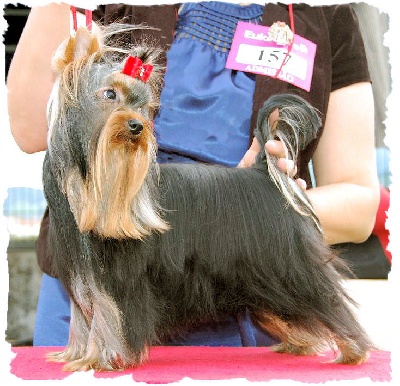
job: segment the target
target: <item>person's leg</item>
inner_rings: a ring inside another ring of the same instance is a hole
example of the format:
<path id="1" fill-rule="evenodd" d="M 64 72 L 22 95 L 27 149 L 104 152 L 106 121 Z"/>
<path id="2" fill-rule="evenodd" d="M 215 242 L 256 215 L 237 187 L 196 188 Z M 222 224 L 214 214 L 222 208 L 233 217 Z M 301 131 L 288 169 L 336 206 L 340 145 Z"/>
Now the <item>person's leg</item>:
<path id="1" fill-rule="evenodd" d="M 237 322 L 239 326 L 240 333 L 242 344 L 245 347 L 253 346 L 262 347 L 271 346 L 275 344 L 279 343 L 279 341 L 270 335 L 253 322 L 253 321 L 248 310 L 244 315 L 237 315 Z"/>
<path id="2" fill-rule="evenodd" d="M 200 324 L 180 337 L 177 337 L 168 342 L 162 344 L 179 346 L 183 345 L 188 346 L 218 346 L 241 347 L 270 346 L 279 342 L 252 322 L 249 311 L 244 314 L 233 317 L 229 316 L 218 322 Z"/>
<path id="3" fill-rule="evenodd" d="M 39 296 L 33 340 L 33 346 L 66 346 L 68 342 L 70 317 L 70 300 L 60 281 L 43 273 Z"/>

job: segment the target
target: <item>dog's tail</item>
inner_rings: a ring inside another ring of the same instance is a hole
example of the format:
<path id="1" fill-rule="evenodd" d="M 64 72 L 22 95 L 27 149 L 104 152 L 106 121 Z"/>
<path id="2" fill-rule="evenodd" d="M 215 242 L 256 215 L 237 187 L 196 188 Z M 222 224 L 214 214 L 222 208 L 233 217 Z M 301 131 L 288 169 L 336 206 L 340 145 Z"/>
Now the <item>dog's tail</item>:
<path id="1" fill-rule="evenodd" d="M 276 157 L 269 155 L 264 149 L 265 142 L 271 139 L 279 139 L 284 145 L 286 153 L 286 159 L 291 159 L 296 166 L 299 152 L 305 148 L 312 140 L 316 138 L 317 132 L 321 125 L 321 121 L 317 110 L 301 97 L 294 94 L 289 94 L 283 93 L 274 95 L 268 98 L 259 112 L 255 134 L 262 147 L 258 158 L 266 161 L 270 177 L 285 197 L 290 205 L 298 212 L 303 215 L 311 217 L 314 221 L 317 228 L 322 231 L 317 217 L 309 200 L 297 183 L 290 177 L 289 172 L 285 173 L 277 166 L 277 161 Z M 280 115 L 274 122 L 270 122 L 269 117 L 277 109 Z"/>

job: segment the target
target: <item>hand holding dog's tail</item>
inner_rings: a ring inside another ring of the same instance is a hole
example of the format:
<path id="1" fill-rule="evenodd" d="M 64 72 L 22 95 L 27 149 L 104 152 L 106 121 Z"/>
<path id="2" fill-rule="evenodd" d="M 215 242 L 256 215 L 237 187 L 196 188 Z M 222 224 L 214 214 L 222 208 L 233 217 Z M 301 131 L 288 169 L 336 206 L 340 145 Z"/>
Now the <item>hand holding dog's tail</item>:
<path id="1" fill-rule="evenodd" d="M 273 181 L 296 211 L 313 219 L 318 229 L 320 229 L 319 221 L 310 203 L 301 188 L 291 177 L 288 170 L 285 174 L 277 165 L 277 158 L 264 151 L 264 144 L 269 140 L 278 139 L 283 143 L 285 150 L 287 160 L 292 160 L 296 166 L 300 151 L 305 149 L 312 140 L 316 138 L 318 129 L 321 127 L 321 120 L 315 108 L 302 98 L 294 94 L 285 94 L 273 95 L 267 100 L 259 111 L 255 136 L 261 145 L 262 149 L 258 156 L 257 161 L 266 161 L 269 173 Z M 276 120 L 272 121 L 270 117 L 277 109 L 279 116 Z"/>

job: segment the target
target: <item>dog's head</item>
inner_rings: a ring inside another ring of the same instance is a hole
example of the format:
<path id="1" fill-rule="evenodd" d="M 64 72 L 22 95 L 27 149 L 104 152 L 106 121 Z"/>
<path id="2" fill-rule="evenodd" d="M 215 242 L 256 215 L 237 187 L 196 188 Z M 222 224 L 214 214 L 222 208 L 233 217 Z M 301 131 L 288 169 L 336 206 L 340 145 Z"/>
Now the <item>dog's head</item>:
<path id="1" fill-rule="evenodd" d="M 109 238 L 142 237 L 154 230 L 164 231 L 166 227 L 159 217 L 155 208 L 151 209 L 149 193 L 151 189 L 146 182 L 148 174 L 155 172 L 156 143 L 153 131 L 152 119 L 157 108 L 161 77 L 161 68 L 154 62 L 160 51 L 147 45 L 138 45 L 129 51 L 107 45 L 109 38 L 118 33 L 125 33 L 141 26 L 111 25 L 94 34 L 81 27 L 61 45 L 53 57 L 53 67 L 57 78 L 48 105 L 49 132 L 48 137 L 48 151 L 51 167 L 61 190 L 67 197 L 78 226 L 82 232 L 92 231 L 99 236 Z M 135 208 L 147 206 L 145 213 Z"/>
<path id="2" fill-rule="evenodd" d="M 75 35 L 71 36 L 62 43 L 53 57 L 52 63 L 56 79 L 55 85 L 49 104 L 49 145 L 53 144 L 53 136 L 60 137 L 60 133 L 54 130 L 61 126 L 64 133 L 68 126 L 79 126 L 82 137 L 82 142 L 88 142 L 105 126 L 108 119 L 118 110 L 124 109 L 136 112 L 137 120 L 144 122 L 151 121 L 158 106 L 158 97 L 161 81 L 161 69 L 155 61 L 160 51 L 153 47 L 145 45 L 139 45 L 130 50 L 113 47 L 108 44 L 112 36 L 129 32 L 140 27 L 125 25 L 111 25 L 94 34 L 82 27 L 78 29 Z M 132 132 L 132 128 L 127 122 L 127 128 Z"/>

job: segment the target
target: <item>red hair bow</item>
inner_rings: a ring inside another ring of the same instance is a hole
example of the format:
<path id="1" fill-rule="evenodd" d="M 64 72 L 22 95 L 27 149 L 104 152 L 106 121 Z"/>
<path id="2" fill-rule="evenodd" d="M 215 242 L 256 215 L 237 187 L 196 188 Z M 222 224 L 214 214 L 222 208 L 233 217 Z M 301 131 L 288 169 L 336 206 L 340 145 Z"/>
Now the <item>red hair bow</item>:
<path id="1" fill-rule="evenodd" d="M 142 60 L 140 58 L 132 56 L 129 56 L 126 62 L 122 71 L 123 74 L 130 76 L 134 78 L 138 78 L 146 83 L 150 76 L 153 69 L 153 66 L 149 64 L 143 64 Z"/>

